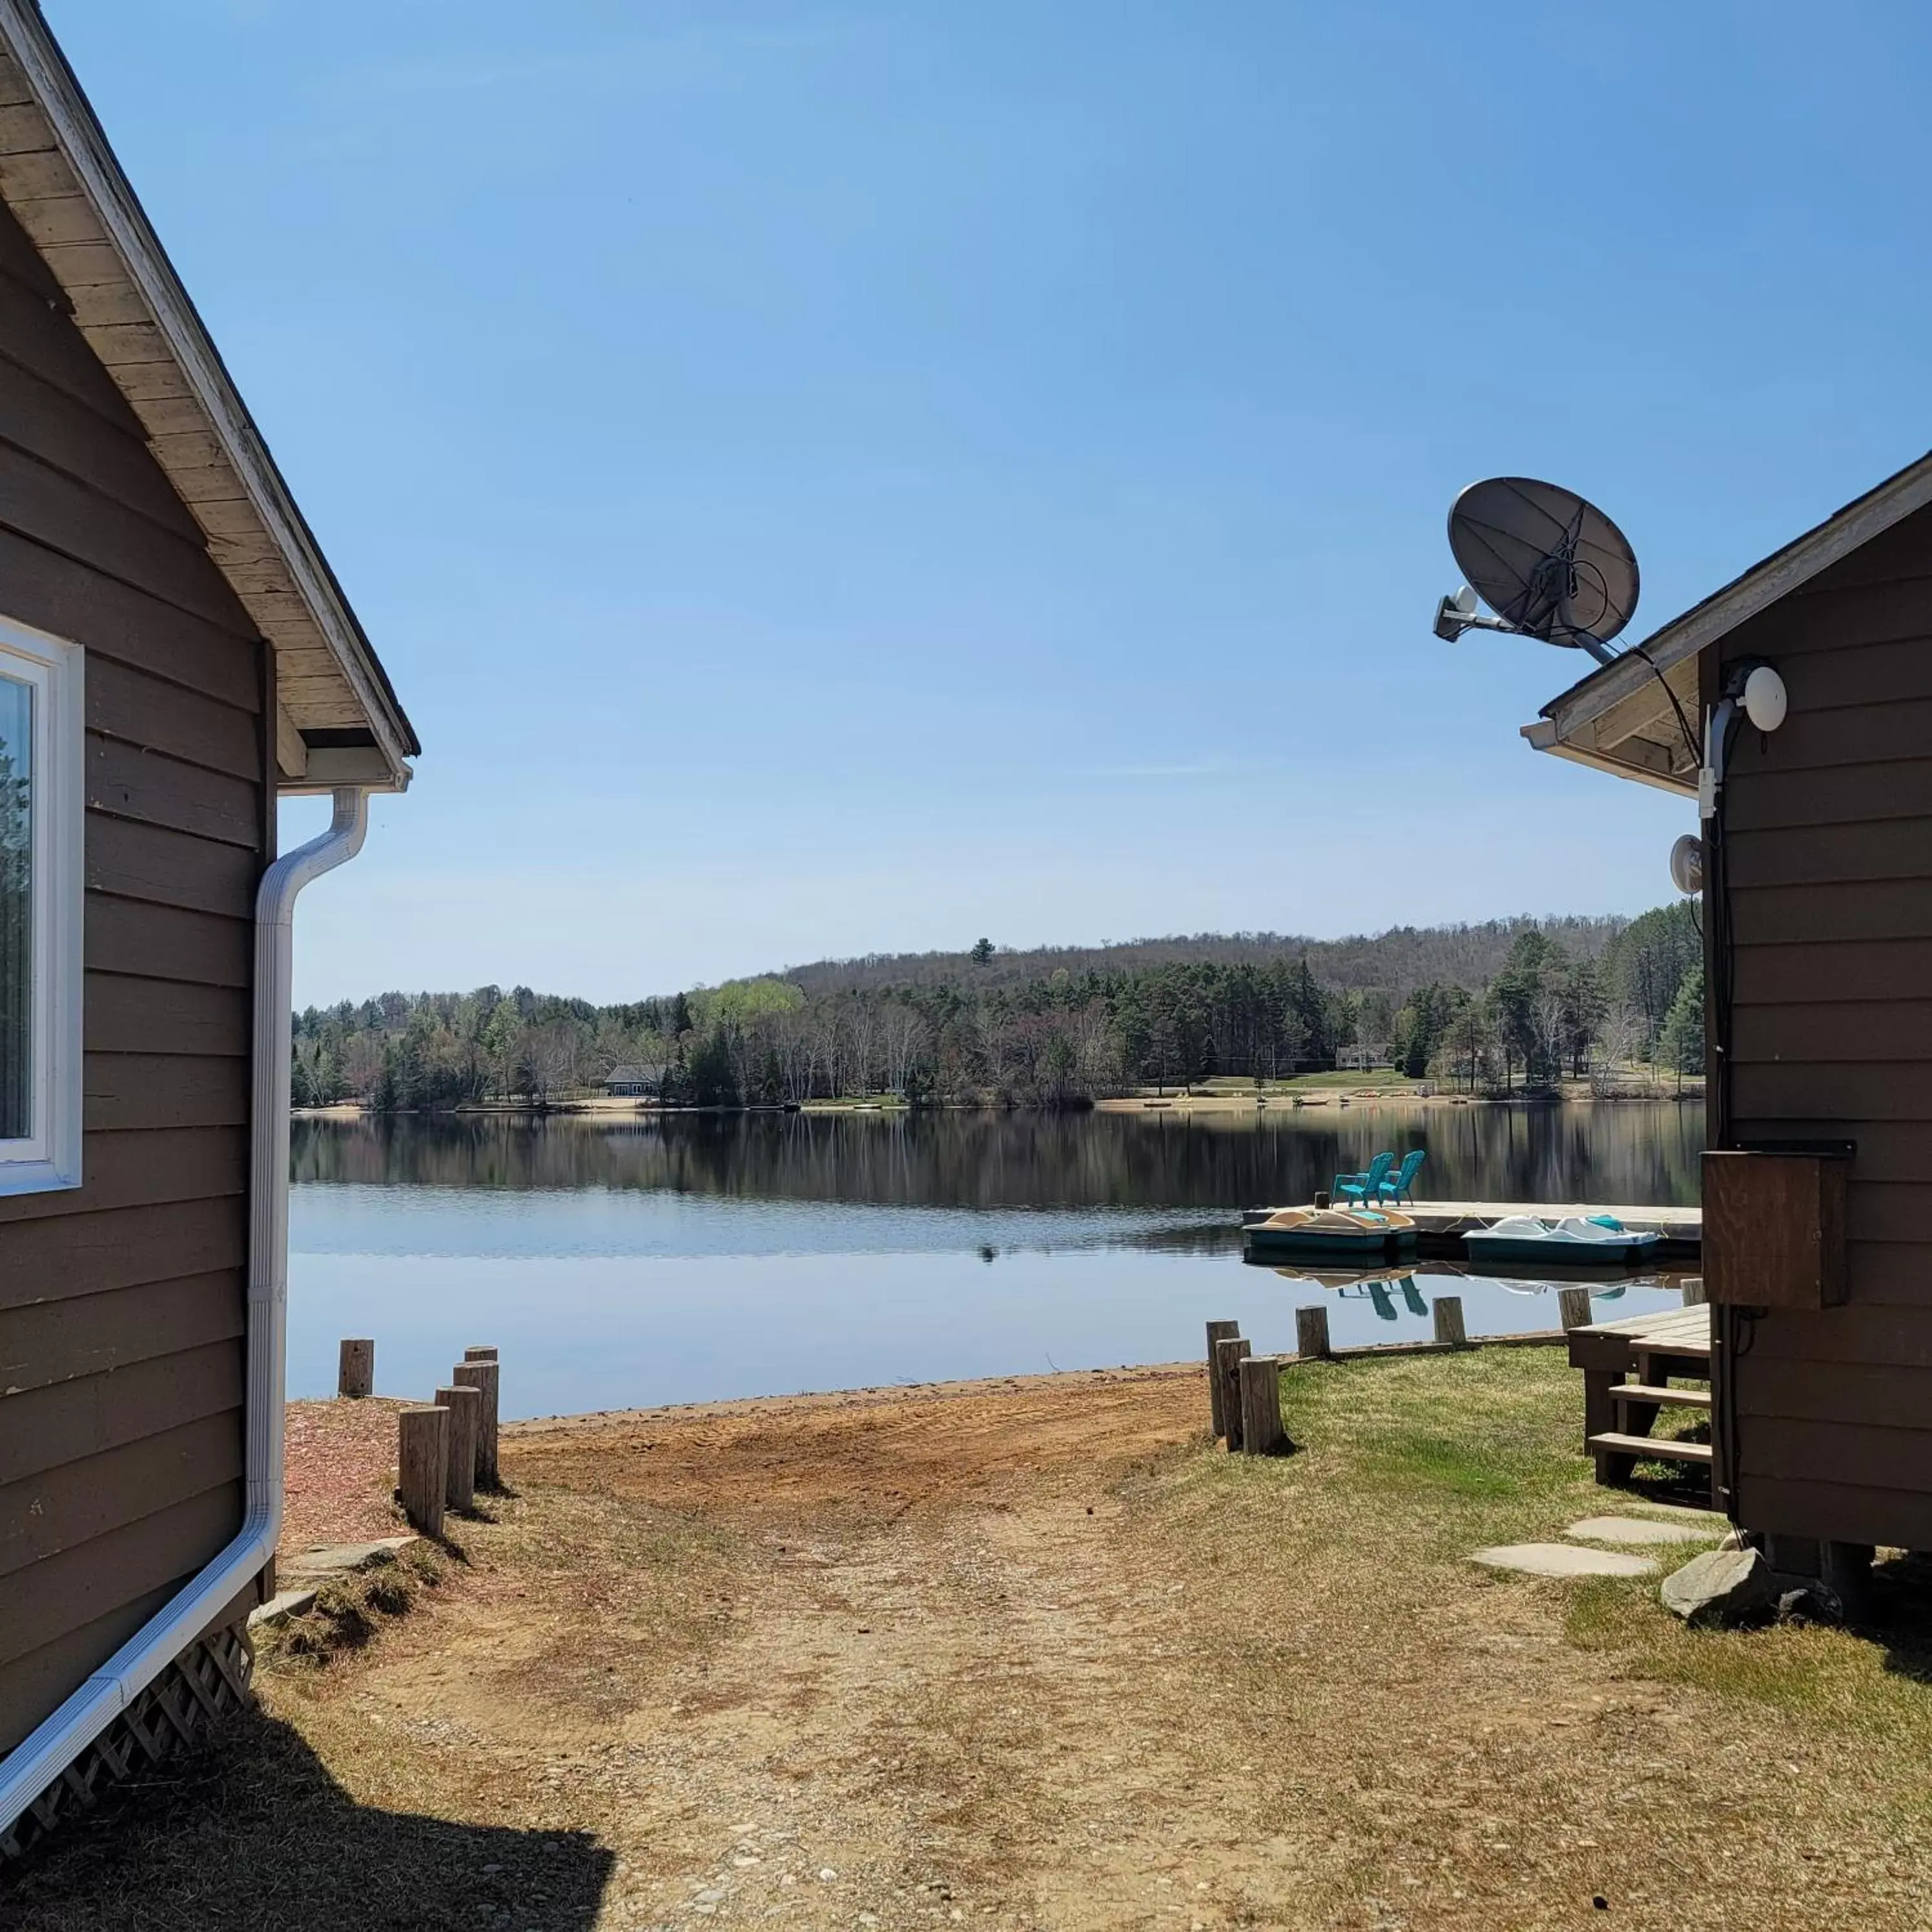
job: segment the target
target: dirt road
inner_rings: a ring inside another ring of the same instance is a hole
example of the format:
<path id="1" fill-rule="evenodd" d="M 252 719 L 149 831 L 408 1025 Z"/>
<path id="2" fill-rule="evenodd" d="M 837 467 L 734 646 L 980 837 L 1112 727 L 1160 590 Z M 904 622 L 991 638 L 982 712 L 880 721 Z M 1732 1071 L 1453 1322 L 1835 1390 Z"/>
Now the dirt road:
<path id="1" fill-rule="evenodd" d="M 626 1855 L 607 1893 L 603 1924 L 616 1926 L 752 1920 L 804 1925 L 1189 1924 L 1202 1916 L 1239 1835 L 1240 1772 L 1197 1762 L 1174 1737 L 1196 1695 L 1178 1587 L 1121 1538 L 1119 1478 L 1185 1442 L 1197 1424 L 1201 1383 L 1192 1372 L 971 1394 L 780 1405 L 517 1431 L 507 1451 L 513 1480 L 529 1499 L 585 1494 L 643 1514 L 646 1560 L 675 1571 L 672 1589 L 616 1567 L 587 1641 L 567 1600 L 537 1620 L 508 1619 L 493 1580 L 479 1579 L 456 1614 L 397 1640 L 355 1694 L 366 1713 L 407 1726 L 424 1713 L 548 1785 L 558 1817 L 595 1826 Z"/>

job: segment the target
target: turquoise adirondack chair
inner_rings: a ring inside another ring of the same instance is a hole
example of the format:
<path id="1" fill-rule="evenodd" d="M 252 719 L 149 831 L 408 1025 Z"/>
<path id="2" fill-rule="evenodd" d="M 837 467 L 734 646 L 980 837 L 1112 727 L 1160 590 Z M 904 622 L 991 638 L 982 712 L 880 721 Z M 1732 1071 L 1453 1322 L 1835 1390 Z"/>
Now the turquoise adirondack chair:
<path id="1" fill-rule="evenodd" d="M 1376 1155 L 1369 1169 L 1360 1174 L 1337 1174 L 1334 1178 L 1330 1197 L 1338 1203 L 1350 1200 L 1365 1204 L 1378 1199 L 1396 1157 L 1392 1152 Z"/>
<path id="2" fill-rule="evenodd" d="M 1379 1198 L 1400 1204 L 1406 1196 L 1413 1203 L 1412 1186 L 1416 1176 L 1426 1158 L 1425 1150 L 1412 1150 L 1405 1156 L 1400 1168 L 1385 1177 Z"/>

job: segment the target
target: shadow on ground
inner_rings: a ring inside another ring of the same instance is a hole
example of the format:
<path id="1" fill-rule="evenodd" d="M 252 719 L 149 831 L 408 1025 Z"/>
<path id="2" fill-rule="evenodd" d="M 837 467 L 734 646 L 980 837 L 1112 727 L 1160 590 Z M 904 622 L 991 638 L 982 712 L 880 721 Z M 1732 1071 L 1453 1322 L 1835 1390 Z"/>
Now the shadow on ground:
<path id="1" fill-rule="evenodd" d="M 237 1720 L 211 1748 L 142 1784 L 114 1792 L 93 1813 L 74 1815 L 17 1867 L 0 1870 L 0 1927 L 9 1932 L 440 1932 L 500 1924 L 520 1932 L 585 1932 L 594 1924 L 616 1856 L 586 1834 L 476 1826 L 357 1804 L 290 1726 L 257 1713 Z"/>
<path id="2" fill-rule="evenodd" d="M 1868 1628 L 1885 1647 L 1885 1667 L 1888 1672 L 1923 1685 L 1932 1685 L 1932 1555 L 1913 1552 L 1879 1563 L 1873 1568 Z"/>

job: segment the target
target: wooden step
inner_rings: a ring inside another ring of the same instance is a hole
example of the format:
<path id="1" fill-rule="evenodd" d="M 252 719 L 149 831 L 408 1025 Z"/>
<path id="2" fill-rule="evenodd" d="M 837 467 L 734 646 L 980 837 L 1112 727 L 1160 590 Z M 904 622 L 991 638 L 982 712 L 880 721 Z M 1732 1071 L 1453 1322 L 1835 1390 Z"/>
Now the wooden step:
<path id="1" fill-rule="evenodd" d="M 1588 1437 L 1586 1445 L 1591 1450 L 1630 1456 L 1640 1460 L 1664 1460 L 1708 1465 L 1714 1460 L 1711 1444 L 1606 1431 Z"/>
<path id="2" fill-rule="evenodd" d="M 1612 1385 L 1610 1393 L 1613 1401 L 1641 1403 L 1660 1407 L 1708 1408 L 1711 1402 L 1710 1391 L 1631 1382 Z"/>
<path id="3" fill-rule="evenodd" d="M 1647 1340 L 1636 1343 L 1634 1352 L 1639 1360 L 1678 1360 L 1708 1362 L 1712 1352 L 1708 1343 L 1666 1342 Z"/>

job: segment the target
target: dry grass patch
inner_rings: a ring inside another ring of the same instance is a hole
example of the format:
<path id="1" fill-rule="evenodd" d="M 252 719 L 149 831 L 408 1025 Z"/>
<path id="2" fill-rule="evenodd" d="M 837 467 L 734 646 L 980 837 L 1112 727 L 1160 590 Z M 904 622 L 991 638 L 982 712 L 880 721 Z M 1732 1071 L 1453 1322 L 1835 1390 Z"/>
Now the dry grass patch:
<path id="1" fill-rule="evenodd" d="M 1251 1754 L 1274 1829 L 1310 1832 L 1336 1850 L 1286 1924 L 1459 1926 L 1573 1924 L 1601 1898 L 1622 1923 L 1664 1926 L 1918 1924 L 1912 1887 L 1932 1868 L 1932 1700 L 1897 1664 L 1910 1639 L 1811 1629 L 1724 1635 L 1688 1632 L 1660 1609 L 1653 1582 L 1604 1580 L 1581 1586 L 1489 1575 L 1466 1561 L 1475 1546 L 1556 1537 L 1568 1522 L 1606 1507 L 1577 1445 L 1580 1390 L 1556 1351 L 1497 1351 L 1467 1356 L 1294 1368 L 1285 1376 L 1285 1412 L 1304 1453 L 1278 1465 L 1199 1456 L 1126 1487 L 1136 1536 L 1202 1584 L 1189 1593 L 1204 1682 L 1219 1689 L 1232 1748 Z M 1897 1598 L 1890 1607 L 1900 1628 L 1924 1630 L 1924 1604 Z"/>

